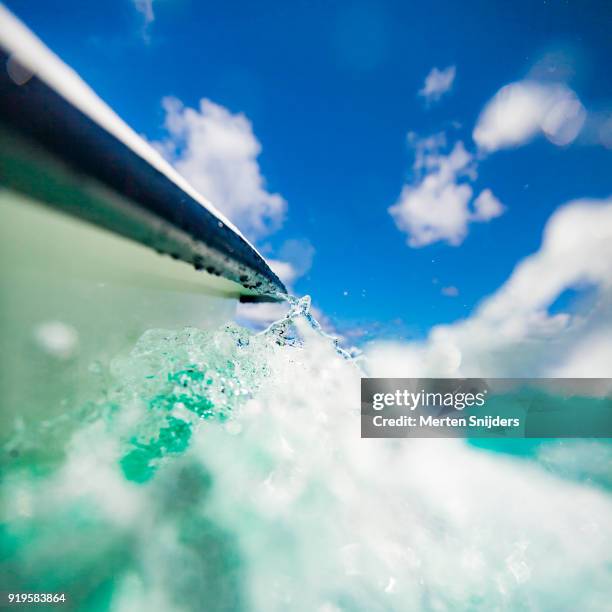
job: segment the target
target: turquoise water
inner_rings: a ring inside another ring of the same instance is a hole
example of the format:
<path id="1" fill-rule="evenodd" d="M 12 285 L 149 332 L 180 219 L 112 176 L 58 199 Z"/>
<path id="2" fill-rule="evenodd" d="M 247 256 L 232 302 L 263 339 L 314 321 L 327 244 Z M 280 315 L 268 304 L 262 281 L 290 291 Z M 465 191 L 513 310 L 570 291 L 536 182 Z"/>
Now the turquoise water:
<path id="1" fill-rule="evenodd" d="M 320 331 L 306 300 L 293 302 L 287 316 L 259 334 L 230 323 L 216 330 L 148 330 L 129 352 L 91 369 L 99 391 L 86 406 L 68 406 L 60 418 L 14 435 L 7 447 L 1 490 L 2 522 L 0 534 L 2 591 L 66 592 L 71 610 L 254 610 L 258 611 L 497 610 L 606 610 L 612 597 L 612 448 L 607 441 L 579 440 L 361 440 L 359 433 L 359 382 L 368 360 L 357 360 Z M 39 461 L 49 438 L 65 437 L 64 451 Z"/>

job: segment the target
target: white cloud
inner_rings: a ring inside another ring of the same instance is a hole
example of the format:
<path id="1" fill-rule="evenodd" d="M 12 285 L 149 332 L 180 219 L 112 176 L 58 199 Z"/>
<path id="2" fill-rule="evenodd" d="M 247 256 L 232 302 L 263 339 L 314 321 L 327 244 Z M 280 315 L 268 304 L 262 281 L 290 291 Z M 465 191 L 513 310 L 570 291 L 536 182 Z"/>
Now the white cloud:
<path id="1" fill-rule="evenodd" d="M 288 239 L 282 243 L 280 247 L 274 251 L 276 256 L 266 259 L 272 269 L 288 288 L 291 291 L 295 282 L 309 272 L 315 255 L 315 249 L 311 243 L 306 239 Z M 262 249 L 262 253 L 268 253 L 272 251 L 270 244 L 265 244 Z"/>
<path id="2" fill-rule="evenodd" d="M 519 263 L 507 281 L 491 296 L 484 301 L 470 318 L 453 324 L 434 327 L 425 342 L 403 344 L 374 343 L 369 350 L 370 364 L 373 375 L 390 376 L 522 376 L 573 376 L 612 377 L 612 343 L 605 340 L 612 337 L 612 198 L 603 201 L 579 200 L 557 210 L 547 223 L 540 249 Z M 577 314 L 551 314 L 548 309 L 566 289 L 587 286 L 597 288 L 597 298 Z"/>
<path id="3" fill-rule="evenodd" d="M 523 145 L 540 133 L 544 134 L 550 141 L 559 146 L 570 144 L 577 137 L 583 126 L 586 116 L 586 112 L 576 94 L 564 84 L 529 80 L 523 80 L 505 86 L 487 103 L 478 120 L 472 136 L 480 149 L 490 152 L 505 148 Z"/>
<path id="4" fill-rule="evenodd" d="M 281 259 L 290 263 L 295 272 L 297 278 L 304 276 L 311 268 L 315 253 L 315 249 L 311 243 L 305 239 L 289 239 L 284 242 L 279 249 L 278 254 Z"/>
<path id="5" fill-rule="evenodd" d="M 435 133 L 427 137 L 422 138 L 415 132 L 409 131 L 406 138 L 407 143 L 415 152 L 415 158 L 413 166 L 414 170 L 418 173 L 429 170 L 438 165 L 440 157 L 440 151 L 447 146 L 447 140 L 445 132 L 441 132 Z"/>
<path id="6" fill-rule="evenodd" d="M 592 333 L 588 334 L 582 339 L 577 339 L 566 359 L 551 371 L 550 375 L 555 378 L 575 378 L 610 377 L 611 373 L 610 364 L 612 360 L 612 325 L 608 324 L 605 329 L 598 329 Z"/>
<path id="7" fill-rule="evenodd" d="M 144 19 L 142 33 L 143 37 L 147 43 L 150 41 L 150 37 L 149 28 L 155 19 L 155 15 L 153 9 L 153 0 L 133 0 L 133 3 L 137 11 L 142 14 Z"/>
<path id="8" fill-rule="evenodd" d="M 454 286 L 450 285 L 452 286 L 446 286 L 441 288 L 441 294 L 448 297 L 456 297 L 460 294 L 459 293 L 458 289 Z"/>
<path id="9" fill-rule="evenodd" d="M 408 184 L 403 187 L 398 202 L 388 210 L 399 229 L 409 235 L 409 246 L 420 247 L 441 240 L 445 240 L 454 245 L 460 244 L 464 239 L 469 217 L 468 204 L 472 196 L 472 188 L 467 184 L 458 184 L 457 179 L 466 173 L 472 157 L 465 149 L 462 142 L 458 142 L 448 156 L 433 154 L 425 157 L 426 161 L 416 161 L 427 165 L 429 171 L 422 180 L 413 185 Z"/>
<path id="10" fill-rule="evenodd" d="M 136 10 L 141 13 L 144 17 L 146 24 L 151 23 L 155 18 L 153 10 L 153 0 L 133 0 Z"/>
<path id="11" fill-rule="evenodd" d="M 437 134 L 419 141 L 409 134 L 409 139 L 415 148 L 415 160 L 414 167 L 417 177 L 416 183 L 404 185 L 398 200 L 389 210 L 398 228 L 408 235 L 408 244 L 412 247 L 420 247 L 443 240 L 454 246 L 461 244 L 467 234 L 468 224 L 472 222 L 485 222 L 503 213 L 503 207 L 488 189 L 481 193 L 474 204 L 476 208 L 475 213 L 469 206 L 474 191 L 468 181 L 476 179 L 476 165 L 473 157 L 465 148 L 462 142 L 457 142 L 448 156 L 441 154 L 440 150 L 445 144 L 444 134 Z"/>
<path id="12" fill-rule="evenodd" d="M 502 215 L 505 209 L 501 202 L 495 197 L 490 189 L 484 189 L 474 201 L 473 205 L 474 209 L 473 220 L 488 221 Z"/>
<path id="13" fill-rule="evenodd" d="M 456 74 L 456 66 L 450 66 L 442 70 L 434 67 L 427 76 L 423 88 L 417 92 L 429 102 L 439 100 L 443 95 L 451 90 L 453 85 Z"/>
<path id="14" fill-rule="evenodd" d="M 297 270 L 290 262 L 273 259 L 267 259 L 267 262 L 273 271 L 287 287 L 290 287 L 296 279 L 300 276 Z"/>
<path id="15" fill-rule="evenodd" d="M 287 203 L 279 194 L 268 192 L 257 159 L 262 147 L 254 134 L 250 121 L 242 113 L 234 114 L 224 107 L 204 98 L 200 102 L 199 109 L 186 108 L 177 98 L 167 97 L 162 101 L 166 112 L 165 125 L 169 136 L 157 146 L 170 160 L 181 174 L 249 237 L 257 238 L 275 231 L 283 222 Z"/>

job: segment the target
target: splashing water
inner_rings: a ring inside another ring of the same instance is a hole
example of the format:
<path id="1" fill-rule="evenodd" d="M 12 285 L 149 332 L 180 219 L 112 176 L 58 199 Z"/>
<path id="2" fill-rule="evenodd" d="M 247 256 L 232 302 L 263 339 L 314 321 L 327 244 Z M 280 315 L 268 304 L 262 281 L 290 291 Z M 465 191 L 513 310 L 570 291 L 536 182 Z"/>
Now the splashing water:
<path id="1" fill-rule="evenodd" d="M 149 330 L 128 353 L 111 361 L 107 388 L 91 405 L 66 415 L 74 424 L 63 454 L 48 460 L 43 471 L 24 454 L 7 467 L 2 484 L 2 579 L 12 590 L 66 592 L 75 610 L 231 611 L 526 610 L 605 610 L 611 598 L 612 536 L 612 486 L 605 476 L 611 457 L 608 443 L 584 441 L 543 443 L 522 457 L 490 453 L 456 440 L 364 440 L 359 435 L 360 371 L 351 355 L 326 334 L 310 312 L 310 298 L 291 299 L 289 313 L 259 335 L 230 323 L 213 332 L 189 328 L 178 331 Z M 29 443 L 44 447 L 45 437 L 39 430 Z"/>
<path id="2" fill-rule="evenodd" d="M 276 337 L 277 341 L 281 339 L 294 345 L 296 341 L 295 337 L 285 338 L 296 319 L 302 318 L 320 336 L 328 340 L 334 348 L 337 354 L 348 360 L 352 360 L 361 353 L 356 349 L 353 349 L 349 352 L 339 346 L 339 339 L 336 337 L 325 332 L 322 327 L 312 314 L 311 309 L 311 299 L 309 295 L 299 298 L 279 293 L 279 297 L 288 301 L 290 308 L 286 315 L 281 319 L 273 323 L 265 330 L 261 334 Z"/>

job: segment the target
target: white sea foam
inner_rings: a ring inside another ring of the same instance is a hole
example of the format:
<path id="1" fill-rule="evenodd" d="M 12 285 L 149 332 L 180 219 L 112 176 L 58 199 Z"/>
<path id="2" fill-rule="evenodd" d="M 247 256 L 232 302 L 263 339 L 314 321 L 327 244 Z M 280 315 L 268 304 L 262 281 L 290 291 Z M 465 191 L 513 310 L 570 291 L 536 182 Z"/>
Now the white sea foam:
<path id="1" fill-rule="evenodd" d="M 84 605 L 97 584 L 112 581 L 107 605 L 114 610 L 410 610 L 603 610 L 611 598 L 612 502 L 605 480 L 591 481 L 592 450 L 605 455 L 602 444 L 584 442 L 578 447 L 556 444 L 530 459 L 480 451 L 457 440 L 381 440 L 359 438 L 360 369 L 311 324 L 303 301 L 292 317 L 259 336 L 231 325 L 215 332 L 151 330 L 140 340 L 131 354 L 113 362 L 114 385 L 98 409 L 67 444 L 67 457 L 45 476 L 34 476 L 30 470 L 13 470 L 3 487 L 7 533 L 21 545 L 10 561 L 12 574 L 60 589 L 62 580 L 72 585 L 73 598 Z M 137 484 L 123 462 L 134 448 L 144 449 L 154 469 Z M 192 432 L 183 448 L 178 422 L 186 423 Z M 200 401 L 205 394 L 214 399 L 212 408 Z"/>

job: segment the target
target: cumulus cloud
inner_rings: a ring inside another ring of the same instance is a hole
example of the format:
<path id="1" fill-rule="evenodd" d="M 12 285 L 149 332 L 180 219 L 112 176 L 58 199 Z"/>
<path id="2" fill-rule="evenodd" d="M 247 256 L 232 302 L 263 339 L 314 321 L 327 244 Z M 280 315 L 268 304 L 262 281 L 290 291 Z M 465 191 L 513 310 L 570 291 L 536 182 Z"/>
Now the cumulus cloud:
<path id="1" fill-rule="evenodd" d="M 541 376 L 612 377 L 612 298 L 612 198 L 604 200 L 578 200 L 558 209 L 548 221 L 540 249 L 519 263 L 507 281 L 480 305 L 470 318 L 453 324 L 434 326 L 425 342 L 402 344 L 372 344 L 368 351 L 372 375 L 419 377 L 427 375 L 435 376 L 502 377 Z M 596 290 L 593 300 L 574 314 L 550 312 L 550 307 L 565 290 L 572 288 L 580 290 L 586 286 Z"/>
<path id="2" fill-rule="evenodd" d="M 273 271 L 287 287 L 291 287 L 293 283 L 300 275 L 298 271 L 290 262 L 276 259 L 267 259 L 267 262 Z"/>
<path id="3" fill-rule="evenodd" d="M 505 209 L 501 202 L 494 195 L 491 190 L 487 188 L 482 191 L 474 201 L 474 208 L 473 219 L 480 221 L 488 221 L 502 215 Z"/>
<path id="4" fill-rule="evenodd" d="M 408 244 L 412 247 L 422 247 L 438 241 L 445 241 L 454 246 L 461 244 L 466 237 L 469 222 L 486 222 L 503 213 L 503 207 L 488 188 L 474 201 L 474 210 L 469 206 L 474 192 L 470 182 L 476 179 L 476 163 L 473 155 L 466 150 L 462 142 L 458 141 L 446 156 L 440 152 L 446 141 L 442 133 L 420 140 L 409 134 L 409 140 L 415 148 L 415 158 L 414 169 L 416 176 L 416 182 L 404 185 L 397 202 L 388 209 L 399 229 L 408 235 Z"/>
<path id="5" fill-rule="evenodd" d="M 449 92 L 452 88 L 456 74 L 456 66 L 448 66 L 447 68 L 440 70 L 434 66 L 425 79 L 424 87 L 417 93 L 426 99 L 427 102 L 437 101 L 445 94 Z"/>
<path id="6" fill-rule="evenodd" d="M 268 192 L 257 158 L 261 151 L 261 145 L 255 136 L 251 123 L 243 113 L 234 114 L 224 107 L 207 99 L 201 99 L 198 110 L 186 107 L 176 98 L 168 97 L 163 99 L 163 106 L 166 112 L 165 124 L 168 134 L 167 138 L 156 145 L 186 179 L 208 199 L 250 238 L 258 238 L 277 230 L 283 223 L 287 204 L 279 194 Z"/>
<path id="7" fill-rule="evenodd" d="M 448 156 L 441 156 L 436 160 L 434 168 L 416 185 L 408 184 L 403 187 L 398 202 L 388 209 L 398 228 L 409 236 L 409 246 L 420 247 L 441 240 L 445 240 L 454 246 L 460 244 L 465 236 L 469 217 L 468 204 L 472 196 L 472 188 L 466 183 L 458 184 L 457 179 L 466 171 L 473 157 L 465 150 L 463 143 L 458 142 Z"/>
<path id="8" fill-rule="evenodd" d="M 486 105 L 479 118 L 473 132 L 473 139 L 481 150 L 491 152 L 501 149 L 523 145 L 539 134 L 543 134 L 553 143 L 559 146 L 567 145 L 574 141 L 583 127 L 586 117 L 586 111 L 574 91 L 562 83 L 554 82 L 540 82 L 528 79 L 503 86 Z"/>

